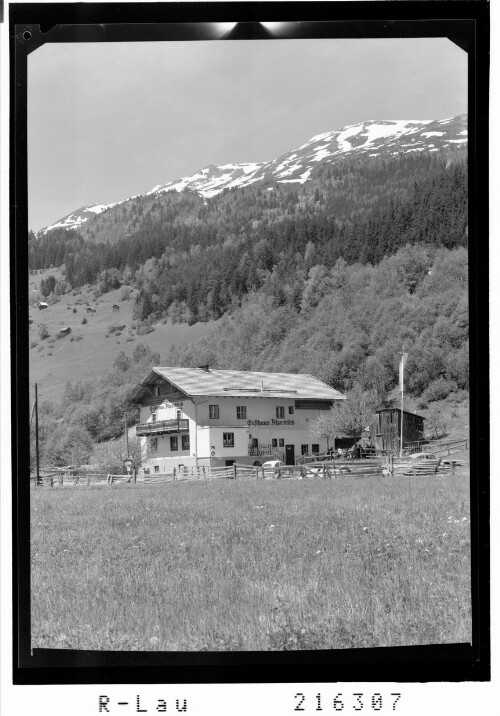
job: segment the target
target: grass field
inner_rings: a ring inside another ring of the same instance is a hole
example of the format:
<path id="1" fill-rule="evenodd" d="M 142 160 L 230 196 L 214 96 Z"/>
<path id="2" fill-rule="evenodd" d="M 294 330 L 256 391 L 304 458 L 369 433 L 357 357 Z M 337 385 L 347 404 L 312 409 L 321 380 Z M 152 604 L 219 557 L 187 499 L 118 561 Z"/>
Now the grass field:
<path id="1" fill-rule="evenodd" d="M 463 642 L 471 641 L 469 487 L 468 474 L 440 477 L 253 482 L 232 481 L 79 488 L 33 488 L 32 493 L 32 646 L 83 649 L 144 650 L 297 650 Z"/>

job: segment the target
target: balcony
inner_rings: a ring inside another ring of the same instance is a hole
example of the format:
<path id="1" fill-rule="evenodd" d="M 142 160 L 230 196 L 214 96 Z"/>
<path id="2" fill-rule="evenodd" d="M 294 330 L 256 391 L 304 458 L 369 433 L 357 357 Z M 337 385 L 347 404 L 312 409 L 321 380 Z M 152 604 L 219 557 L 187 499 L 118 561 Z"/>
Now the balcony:
<path id="1" fill-rule="evenodd" d="M 248 446 L 248 455 L 257 457 L 266 456 L 272 456 L 278 460 L 284 460 L 284 449 L 268 445 L 261 444 L 257 446 Z"/>
<path id="2" fill-rule="evenodd" d="M 189 432 L 189 419 L 170 419 L 172 420 L 167 420 L 138 424 L 136 427 L 136 436 L 147 436 L 172 433 Z"/>

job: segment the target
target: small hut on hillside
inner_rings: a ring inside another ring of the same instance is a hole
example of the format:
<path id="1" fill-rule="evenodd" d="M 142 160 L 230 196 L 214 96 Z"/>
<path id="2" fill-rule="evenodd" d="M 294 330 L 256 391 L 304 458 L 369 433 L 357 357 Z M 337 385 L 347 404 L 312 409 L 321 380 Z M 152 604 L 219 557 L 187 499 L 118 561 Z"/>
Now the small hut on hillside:
<path id="1" fill-rule="evenodd" d="M 377 409 L 371 429 L 371 439 L 377 450 L 382 450 L 394 452 L 398 452 L 400 448 L 401 434 L 401 415 L 403 415 L 403 449 L 405 444 L 423 440 L 424 428 L 424 417 L 407 411 L 401 411 L 401 408 L 392 407 Z"/>

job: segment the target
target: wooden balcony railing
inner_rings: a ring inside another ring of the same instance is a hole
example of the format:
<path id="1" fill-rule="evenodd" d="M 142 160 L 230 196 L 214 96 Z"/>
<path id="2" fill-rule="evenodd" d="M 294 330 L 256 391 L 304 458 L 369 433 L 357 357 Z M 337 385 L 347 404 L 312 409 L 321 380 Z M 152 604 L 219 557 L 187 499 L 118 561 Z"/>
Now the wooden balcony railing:
<path id="1" fill-rule="evenodd" d="M 170 433 L 186 432 L 189 431 L 189 419 L 170 419 L 172 420 L 167 420 L 138 424 L 136 427 L 136 432 L 137 436 L 145 436 Z"/>
<path id="2" fill-rule="evenodd" d="M 260 456 L 272 456 L 276 459 L 280 460 L 284 460 L 284 450 L 267 444 L 261 444 L 257 446 L 249 446 L 248 451 L 248 455 L 257 457 Z"/>

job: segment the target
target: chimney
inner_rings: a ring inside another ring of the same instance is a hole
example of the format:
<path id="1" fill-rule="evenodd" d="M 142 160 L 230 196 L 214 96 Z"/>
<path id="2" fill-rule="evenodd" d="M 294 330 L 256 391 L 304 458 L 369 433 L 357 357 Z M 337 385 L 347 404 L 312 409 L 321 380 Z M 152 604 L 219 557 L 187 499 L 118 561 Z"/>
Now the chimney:
<path id="1" fill-rule="evenodd" d="M 204 365 L 199 366 L 197 367 L 205 372 L 210 372 L 209 369 L 209 364 Z"/>

